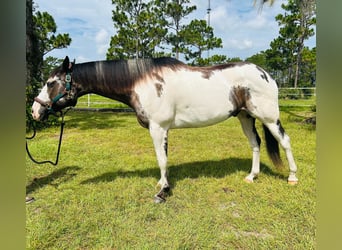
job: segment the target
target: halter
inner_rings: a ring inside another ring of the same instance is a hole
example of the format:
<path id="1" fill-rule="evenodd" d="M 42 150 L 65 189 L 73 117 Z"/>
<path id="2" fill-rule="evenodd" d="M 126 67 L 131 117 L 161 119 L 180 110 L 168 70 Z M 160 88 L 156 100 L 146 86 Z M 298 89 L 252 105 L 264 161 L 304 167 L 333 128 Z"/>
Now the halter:
<path id="1" fill-rule="evenodd" d="M 51 102 L 45 102 L 41 100 L 37 97 L 34 98 L 34 100 L 46 108 L 47 108 L 48 113 L 53 114 L 57 113 L 56 112 L 53 108 L 53 105 L 57 103 L 60 99 L 67 95 L 69 96 L 71 89 L 71 83 L 72 81 L 71 72 L 67 72 L 65 78 L 66 85 L 64 91 L 60 93 L 53 98 Z"/>

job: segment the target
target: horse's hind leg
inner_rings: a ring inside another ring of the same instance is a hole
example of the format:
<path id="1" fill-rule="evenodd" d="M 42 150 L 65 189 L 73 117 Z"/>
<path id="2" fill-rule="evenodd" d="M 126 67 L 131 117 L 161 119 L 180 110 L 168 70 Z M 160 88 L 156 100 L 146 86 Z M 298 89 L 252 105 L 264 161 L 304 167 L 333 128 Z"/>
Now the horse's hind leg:
<path id="1" fill-rule="evenodd" d="M 286 156 L 290 169 L 290 174 L 288 178 L 288 183 L 291 184 L 297 184 L 298 180 L 296 176 L 297 168 L 291 149 L 290 138 L 286 133 L 279 120 L 275 121 L 277 122 L 271 123 L 266 123 L 264 124 L 268 129 L 274 137 L 280 144 L 285 151 Z"/>
<path id="2" fill-rule="evenodd" d="M 248 182 L 253 182 L 254 178 L 259 174 L 260 170 L 260 145 L 261 141 L 259 136 L 255 127 L 255 118 L 252 117 L 244 111 L 241 111 L 237 116 L 240 121 L 242 128 L 244 133 L 248 139 L 253 152 L 252 168 L 250 174 L 244 179 Z"/>
<path id="3" fill-rule="evenodd" d="M 149 127 L 150 134 L 152 138 L 157 158 L 158 164 L 160 168 L 161 173 L 161 177 L 158 183 L 161 187 L 161 189 L 155 196 L 155 202 L 157 203 L 164 202 L 168 192 L 169 192 L 170 188 L 167 177 L 168 177 L 167 166 L 167 150 L 168 144 L 167 142 L 168 130 L 163 128 L 158 124 L 153 122 L 150 122 Z"/>
<path id="4" fill-rule="evenodd" d="M 284 150 L 285 151 L 290 170 L 290 173 L 288 179 L 288 183 L 291 184 L 297 184 L 298 180 L 296 176 L 297 168 L 292 152 L 290 143 L 290 139 L 288 135 L 285 132 L 285 131 L 280 122 L 279 119 L 275 122 L 271 123 L 264 123 L 264 124 L 273 136 L 280 144 Z"/>

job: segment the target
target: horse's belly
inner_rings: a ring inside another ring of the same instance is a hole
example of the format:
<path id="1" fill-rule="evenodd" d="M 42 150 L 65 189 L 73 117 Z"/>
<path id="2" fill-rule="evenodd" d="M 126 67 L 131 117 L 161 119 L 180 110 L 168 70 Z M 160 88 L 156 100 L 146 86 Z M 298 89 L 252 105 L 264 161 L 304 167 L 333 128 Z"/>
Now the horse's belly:
<path id="1" fill-rule="evenodd" d="M 171 128 L 181 128 L 202 127 L 212 125 L 227 119 L 230 115 L 231 108 L 228 102 L 220 102 L 220 100 L 213 100 L 209 101 L 203 100 L 203 102 L 194 104 L 195 103 L 190 103 L 182 105 L 177 105 L 173 122 L 171 125 Z"/>

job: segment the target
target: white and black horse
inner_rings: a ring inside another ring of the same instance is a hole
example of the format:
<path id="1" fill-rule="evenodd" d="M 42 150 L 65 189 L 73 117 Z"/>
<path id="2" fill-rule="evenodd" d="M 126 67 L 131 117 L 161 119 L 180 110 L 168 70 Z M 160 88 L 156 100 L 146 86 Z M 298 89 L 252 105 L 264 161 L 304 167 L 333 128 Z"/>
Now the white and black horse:
<path id="1" fill-rule="evenodd" d="M 62 65 L 53 71 L 32 106 L 32 115 L 34 119 L 39 120 L 47 119 L 49 113 L 59 111 L 68 106 L 74 106 L 80 96 L 90 93 L 96 94 L 123 102 L 133 108 L 141 125 L 148 129 L 153 140 L 155 150 L 161 173 L 161 177 L 158 183 L 161 187 L 160 191 L 155 197 L 157 202 L 164 201 L 169 188 L 167 165 L 167 152 L 168 130 L 175 128 L 187 128 L 207 126 L 223 121 L 233 116 L 237 117 L 241 123 L 243 130 L 249 141 L 253 153 L 252 168 L 250 173 L 245 179 L 251 183 L 260 171 L 260 139 L 255 126 L 255 119 L 261 120 L 265 133 L 266 147 L 270 157 L 275 165 L 282 164 L 280 157 L 278 142 L 285 151 L 290 170 L 288 182 L 295 185 L 298 181 L 296 174 L 297 168 L 292 154 L 289 137 L 285 132 L 279 120 L 278 93 L 277 83 L 263 69 L 253 64 L 243 62 L 226 64 L 209 67 L 191 67 L 173 58 L 103 61 L 90 62 L 78 64 L 70 63 L 67 56 Z"/>

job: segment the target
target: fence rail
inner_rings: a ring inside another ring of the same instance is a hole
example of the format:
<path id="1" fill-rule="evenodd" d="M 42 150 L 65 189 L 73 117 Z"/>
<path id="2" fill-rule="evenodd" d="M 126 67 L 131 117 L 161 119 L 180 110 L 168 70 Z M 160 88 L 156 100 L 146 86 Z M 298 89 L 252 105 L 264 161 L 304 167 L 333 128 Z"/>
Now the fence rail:
<path id="1" fill-rule="evenodd" d="M 282 99 L 287 99 L 285 98 L 292 99 L 303 99 L 312 97 L 316 97 L 316 88 L 314 87 L 307 87 L 303 88 L 279 88 L 279 98 Z"/>

